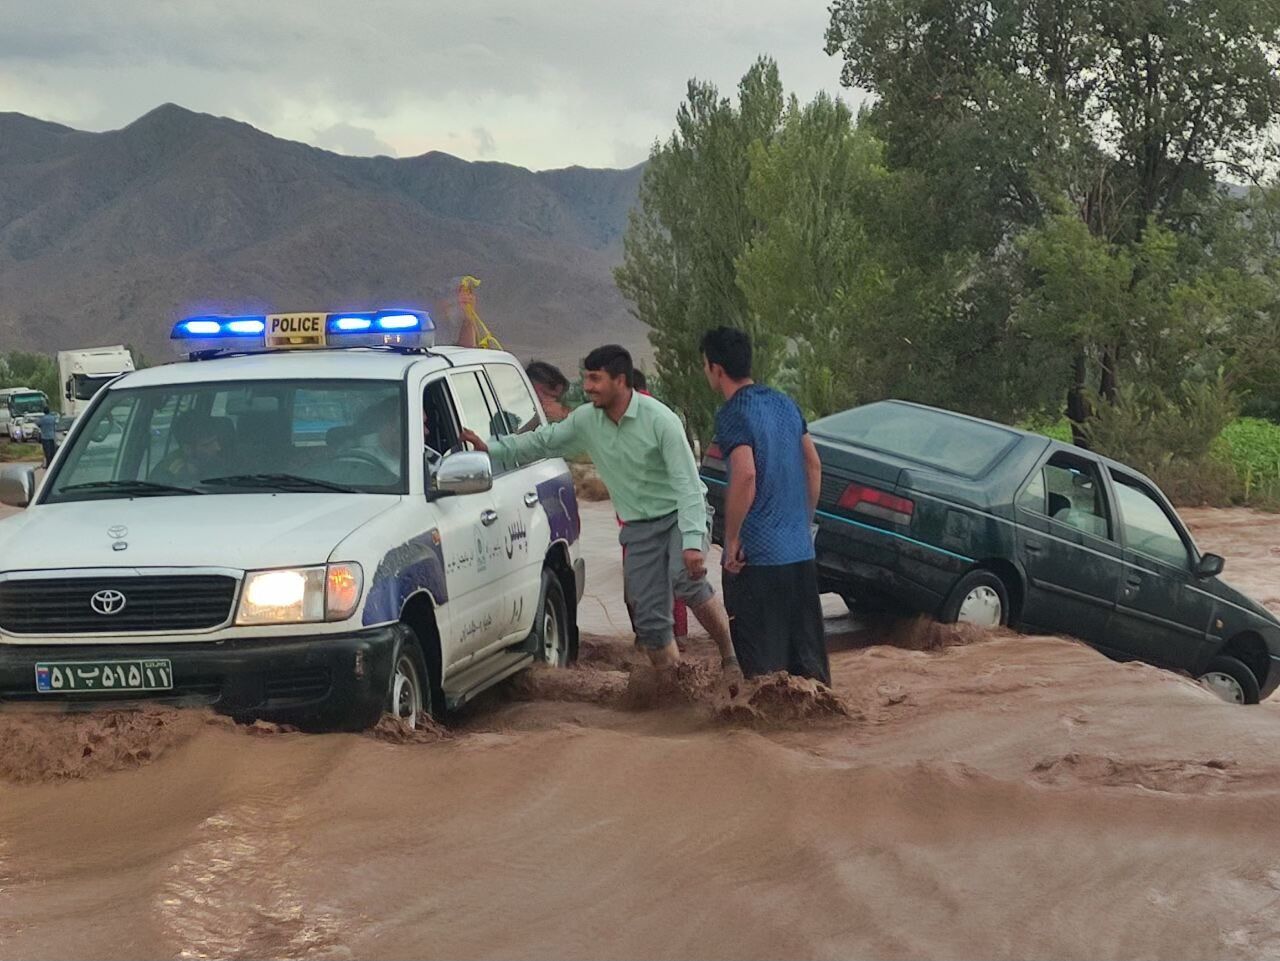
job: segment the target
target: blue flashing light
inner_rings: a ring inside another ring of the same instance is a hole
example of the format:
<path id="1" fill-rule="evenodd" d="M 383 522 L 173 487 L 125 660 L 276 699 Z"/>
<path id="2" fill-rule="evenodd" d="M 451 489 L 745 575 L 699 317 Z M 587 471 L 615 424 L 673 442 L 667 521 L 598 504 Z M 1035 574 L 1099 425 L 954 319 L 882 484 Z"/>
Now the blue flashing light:
<path id="1" fill-rule="evenodd" d="M 373 323 L 372 318 L 365 316 L 342 316 L 329 319 L 329 331 L 334 332 L 359 332 L 369 330 Z"/>
<path id="2" fill-rule="evenodd" d="M 324 326 L 328 346 L 336 348 L 393 346 L 406 347 L 430 347 L 434 340 L 435 323 L 426 311 L 407 308 L 328 313 L 325 317 Z M 182 342 L 183 353 L 229 350 L 248 351 L 324 346 L 325 337 L 318 343 L 277 343 L 268 332 L 267 315 L 235 316 L 202 315 L 183 319 L 174 325 L 171 331 L 171 340 Z"/>
<path id="3" fill-rule="evenodd" d="M 175 324 L 171 332 L 171 340 L 201 340 L 231 338 L 261 338 L 266 328 L 265 317 L 230 317 L 207 316 L 188 318 Z"/>
<path id="4" fill-rule="evenodd" d="M 399 331 L 424 329 L 425 317 L 413 314 L 403 313 L 396 314 L 380 314 L 376 322 L 378 328 L 382 330 L 392 330 Z"/>

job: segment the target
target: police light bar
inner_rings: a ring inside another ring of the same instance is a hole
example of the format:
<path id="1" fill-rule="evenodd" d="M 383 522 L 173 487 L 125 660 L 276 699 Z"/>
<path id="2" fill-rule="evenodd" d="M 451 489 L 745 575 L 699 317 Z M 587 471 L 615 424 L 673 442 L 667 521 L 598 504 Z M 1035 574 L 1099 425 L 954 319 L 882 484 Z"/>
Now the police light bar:
<path id="1" fill-rule="evenodd" d="M 203 315 L 187 318 L 175 324 L 171 332 L 171 340 L 179 342 L 183 353 L 231 351 L 237 352 L 382 346 L 426 348 L 434 345 L 434 323 L 426 311 L 396 308 L 372 311 L 287 313 L 250 316 Z"/>

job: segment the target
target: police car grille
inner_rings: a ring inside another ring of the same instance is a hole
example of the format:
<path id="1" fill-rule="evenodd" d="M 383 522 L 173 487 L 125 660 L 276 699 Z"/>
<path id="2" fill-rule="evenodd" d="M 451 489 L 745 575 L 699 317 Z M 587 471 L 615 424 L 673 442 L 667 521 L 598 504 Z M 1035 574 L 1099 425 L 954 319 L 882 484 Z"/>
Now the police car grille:
<path id="1" fill-rule="evenodd" d="M 219 626 L 229 619 L 238 583 L 234 577 L 218 575 L 159 576 L 21 580 L 0 582 L 0 631 L 33 635 L 73 633 L 80 634 L 202 630 Z M 109 616 L 96 612 L 90 601 L 100 591 L 116 591 L 125 597 L 124 608 Z"/>

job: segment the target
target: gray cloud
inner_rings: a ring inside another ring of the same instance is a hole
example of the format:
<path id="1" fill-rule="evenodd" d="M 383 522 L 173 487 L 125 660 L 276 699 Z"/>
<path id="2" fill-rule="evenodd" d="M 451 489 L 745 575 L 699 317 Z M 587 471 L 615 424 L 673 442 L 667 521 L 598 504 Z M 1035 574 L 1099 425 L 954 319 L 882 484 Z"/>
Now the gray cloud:
<path id="1" fill-rule="evenodd" d="M 0 0 L 0 110 L 17 110 L 87 129 L 118 128 L 165 100 L 249 122 L 278 135 L 347 151 L 392 149 L 402 156 L 438 149 L 471 158 L 488 156 L 533 167 L 627 165 L 643 160 L 653 139 L 668 136 L 689 77 L 711 80 L 729 94 L 758 53 L 776 56 L 787 87 L 806 99 L 819 89 L 838 91 L 839 63 L 822 53 L 826 0 L 539 0 L 493 0 L 467 8 L 440 0 L 385 0 L 366 4 L 321 0 L 300 4 L 231 0 L 202 5 L 136 0 L 101 3 L 78 0 Z"/>
<path id="2" fill-rule="evenodd" d="M 372 129 L 354 126 L 344 122 L 339 122 L 323 130 L 317 130 L 309 140 L 316 146 L 339 153 L 356 156 L 397 156 L 395 149 L 377 137 Z"/>

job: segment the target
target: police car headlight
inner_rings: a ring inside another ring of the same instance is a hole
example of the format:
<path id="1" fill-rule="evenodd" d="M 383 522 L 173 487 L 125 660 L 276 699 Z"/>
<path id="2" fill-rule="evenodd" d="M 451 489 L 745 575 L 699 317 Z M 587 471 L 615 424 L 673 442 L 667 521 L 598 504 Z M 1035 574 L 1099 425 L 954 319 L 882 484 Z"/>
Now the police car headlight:
<path id="1" fill-rule="evenodd" d="M 237 625 L 295 624 L 345 620 L 353 614 L 359 602 L 363 585 L 362 568 L 353 562 L 316 567 L 259 571 L 247 574 L 236 620 Z"/>

